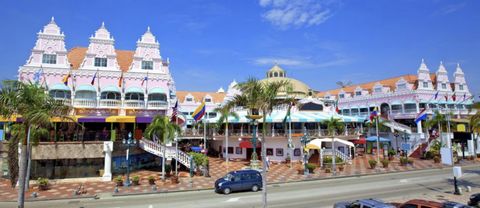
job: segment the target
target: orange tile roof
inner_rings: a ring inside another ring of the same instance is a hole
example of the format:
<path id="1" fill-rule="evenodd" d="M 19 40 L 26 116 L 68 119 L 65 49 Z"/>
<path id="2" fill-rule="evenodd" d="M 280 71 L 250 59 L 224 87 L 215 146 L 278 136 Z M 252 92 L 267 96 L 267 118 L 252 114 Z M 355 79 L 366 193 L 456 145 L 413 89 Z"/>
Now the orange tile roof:
<path id="1" fill-rule="evenodd" d="M 89 48 L 81 47 L 74 47 L 68 52 L 67 57 L 72 66 L 73 69 L 78 69 L 82 63 L 85 57 L 86 52 Z M 115 50 L 115 51 L 117 55 L 117 61 L 119 66 L 122 71 L 128 71 L 133 60 L 133 57 L 135 52 L 134 51 L 126 50 Z"/>
<path id="2" fill-rule="evenodd" d="M 384 87 L 388 87 L 392 90 L 396 88 L 396 83 L 403 77 L 408 83 L 413 84 L 414 84 L 414 89 L 416 89 L 418 80 L 417 75 L 413 75 L 410 74 L 386 79 L 359 84 L 353 84 L 344 88 L 339 88 L 331 90 L 318 92 L 317 95 L 319 97 L 323 97 L 328 93 L 330 93 L 330 95 L 337 95 L 342 89 L 347 93 L 354 93 L 355 90 L 358 86 L 363 89 L 366 90 L 372 91 L 373 88 L 377 82 L 378 82 L 384 86 Z M 436 78 L 435 74 L 430 74 L 431 78 L 434 83 Z"/>
<path id="3" fill-rule="evenodd" d="M 211 96 L 213 101 L 213 102 L 218 103 L 224 102 L 223 101 L 225 97 L 225 93 L 213 92 L 201 92 L 183 91 L 177 91 L 176 93 L 177 99 L 178 97 L 179 102 L 184 102 L 185 98 L 188 94 L 191 94 L 196 102 L 201 102 L 207 94 Z"/>

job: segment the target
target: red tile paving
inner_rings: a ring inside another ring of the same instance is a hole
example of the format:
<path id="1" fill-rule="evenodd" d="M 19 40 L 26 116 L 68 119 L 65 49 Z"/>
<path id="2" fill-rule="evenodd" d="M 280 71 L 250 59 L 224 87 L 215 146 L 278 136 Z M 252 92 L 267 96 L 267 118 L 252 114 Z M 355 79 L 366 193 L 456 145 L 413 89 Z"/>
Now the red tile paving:
<path id="1" fill-rule="evenodd" d="M 80 195 L 74 195 L 74 191 L 79 187 L 81 183 L 52 182 L 47 191 L 39 191 L 35 185 L 32 185 L 26 196 L 27 200 L 34 200 L 31 196 L 32 191 L 38 193 L 37 199 L 54 199 L 84 197 L 93 197 L 97 194 L 102 193 L 123 194 L 144 193 L 174 191 L 191 190 L 213 188 L 214 181 L 227 173 L 225 161 L 217 158 L 210 158 L 210 173 L 211 177 L 195 176 L 190 179 L 188 172 L 180 172 L 179 184 L 172 184 L 169 180 L 161 181 L 161 172 L 157 171 L 142 170 L 131 173 L 131 177 L 137 175 L 141 177 L 140 185 L 127 187 L 118 187 L 118 193 L 114 193 L 115 186 L 115 182 L 87 182 L 83 183 L 85 192 Z M 375 159 L 375 157 L 370 155 L 365 155 L 354 159 L 351 165 L 346 165 L 344 171 L 337 171 L 337 176 L 349 176 L 365 174 L 392 172 L 437 168 L 441 168 L 442 164 L 436 164 L 431 160 L 422 160 L 414 159 L 414 165 L 401 166 L 398 157 L 392 161 L 387 169 L 383 168 L 381 164 L 377 165 L 378 169 L 369 169 L 368 159 Z M 297 163 L 290 167 L 286 164 L 272 164 L 267 174 L 269 183 L 278 183 L 325 178 L 332 177 L 332 173 L 325 173 L 325 170 L 318 168 L 306 178 L 298 173 L 297 168 L 301 165 Z M 17 195 L 17 190 L 10 187 L 8 179 L 0 179 L 0 201 L 16 201 Z M 248 162 L 242 161 L 229 162 L 229 171 L 238 170 L 247 167 Z M 156 179 L 155 186 L 157 190 L 152 190 L 153 186 L 148 184 L 148 177 L 153 175 Z M 463 160 L 461 165 L 467 165 L 480 162 L 477 158 L 477 161 L 471 161 Z"/>

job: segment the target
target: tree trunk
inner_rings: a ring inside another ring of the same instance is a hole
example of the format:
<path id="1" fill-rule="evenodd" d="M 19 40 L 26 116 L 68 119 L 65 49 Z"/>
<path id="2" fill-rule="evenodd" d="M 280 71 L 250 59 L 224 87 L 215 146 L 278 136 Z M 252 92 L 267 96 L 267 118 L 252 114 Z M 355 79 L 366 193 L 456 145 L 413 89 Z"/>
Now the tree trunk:
<path id="1" fill-rule="evenodd" d="M 265 138 L 266 132 L 266 114 L 264 111 L 263 119 L 262 132 L 261 151 L 261 155 L 263 163 L 262 170 L 262 196 L 263 208 L 266 208 L 267 206 L 267 174 L 266 170 L 267 165 L 266 154 L 266 149 L 265 144 L 266 136 Z"/>
<path id="2" fill-rule="evenodd" d="M 228 144 L 229 144 L 228 141 L 228 116 L 227 119 L 225 130 L 225 136 L 226 144 L 225 151 L 226 149 L 225 154 L 225 156 L 227 172 L 229 171 L 229 165 Z"/>
<path id="3" fill-rule="evenodd" d="M 23 208 L 24 207 L 25 191 L 25 176 L 27 164 L 27 153 L 26 155 L 27 146 L 24 144 L 22 144 L 21 147 L 21 152 L 19 161 L 20 165 L 19 172 L 19 177 L 18 196 L 18 206 L 19 208 Z"/>
<path id="4" fill-rule="evenodd" d="M 30 143 L 27 147 L 27 165 L 25 181 L 25 190 L 29 191 L 29 184 L 31 172 L 31 158 L 32 146 Z"/>
<path id="5" fill-rule="evenodd" d="M 165 178 L 165 166 L 166 158 L 165 160 L 166 154 L 166 146 L 164 146 L 162 158 L 162 179 L 164 182 Z"/>

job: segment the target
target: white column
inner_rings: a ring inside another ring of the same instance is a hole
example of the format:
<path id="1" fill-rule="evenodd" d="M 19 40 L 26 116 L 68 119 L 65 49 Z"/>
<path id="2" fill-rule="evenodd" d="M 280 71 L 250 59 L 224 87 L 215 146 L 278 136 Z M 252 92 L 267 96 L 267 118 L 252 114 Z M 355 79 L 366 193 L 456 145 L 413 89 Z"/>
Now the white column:
<path id="1" fill-rule="evenodd" d="M 243 136 L 243 123 L 240 123 L 240 136 Z"/>
<path id="2" fill-rule="evenodd" d="M 105 154 L 104 167 L 104 173 L 102 177 L 102 181 L 111 181 L 112 179 L 112 174 L 111 172 L 112 160 L 113 142 L 111 141 L 108 141 L 104 142 L 104 147 L 103 149 Z"/>
<path id="3" fill-rule="evenodd" d="M 423 134 L 422 125 L 422 121 L 419 121 L 417 124 L 417 133 L 421 134 L 422 132 Z M 419 103 L 417 101 L 416 103 L 416 110 L 417 114 L 420 113 Z"/>
<path id="4" fill-rule="evenodd" d="M 474 152 L 474 143 L 473 139 L 471 140 L 467 140 L 467 144 L 469 156 L 470 155 L 476 156 Z"/>

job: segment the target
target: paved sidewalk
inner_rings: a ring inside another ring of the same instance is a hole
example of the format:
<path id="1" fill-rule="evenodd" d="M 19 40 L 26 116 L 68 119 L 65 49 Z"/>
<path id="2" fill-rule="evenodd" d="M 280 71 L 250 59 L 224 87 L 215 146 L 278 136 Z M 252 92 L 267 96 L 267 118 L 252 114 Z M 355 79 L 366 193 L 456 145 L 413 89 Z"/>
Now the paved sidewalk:
<path id="1" fill-rule="evenodd" d="M 114 193 L 115 183 L 111 182 L 89 181 L 84 183 L 78 182 L 58 182 L 52 181 L 47 191 L 39 191 L 36 185 L 32 185 L 26 196 L 27 200 L 65 199 L 68 198 L 91 197 L 101 193 L 111 193 L 114 195 L 133 194 L 193 190 L 213 188 L 214 181 L 227 173 L 225 161 L 217 158 L 210 158 L 210 173 L 211 177 L 195 176 L 190 178 L 188 172 L 180 172 L 179 184 L 172 184 L 169 179 L 161 181 L 161 172 L 156 171 L 142 170 L 131 173 L 131 177 L 137 175 L 141 177 L 140 185 L 127 187 L 118 187 L 118 193 Z M 433 163 L 433 160 L 422 160 L 414 159 L 414 165 L 401 166 L 398 158 L 394 159 L 386 169 L 382 168 L 380 163 L 377 169 L 369 169 L 368 159 L 375 159 L 375 157 L 370 155 L 354 158 L 352 165 L 346 165 L 344 171 L 337 172 L 337 176 L 346 176 L 405 171 L 418 170 L 436 168 L 442 168 L 441 164 Z M 311 173 L 307 178 L 299 173 L 297 169 L 299 165 L 298 162 L 293 168 L 286 164 L 272 164 L 267 174 L 268 179 L 268 183 L 279 183 L 305 180 L 322 179 L 333 177 L 331 172 L 326 174 L 324 170 L 317 168 L 312 175 Z M 0 201 L 16 201 L 17 195 L 17 190 L 10 187 L 8 179 L 0 179 Z M 248 162 L 242 161 L 236 162 L 229 162 L 229 171 L 238 170 L 248 166 Z M 148 184 L 148 177 L 153 175 L 156 179 L 156 191 L 153 190 L 153 186 Z M 480 159 L 475 161 L 463 160 L 460 165 L 470 165 L 480 163 Z M 84 192 L 80 195 L 74 195 L 74 191 L 83 183 Z M 32 198 L 32 192 L 38 192 L 38 198 Z"/>

